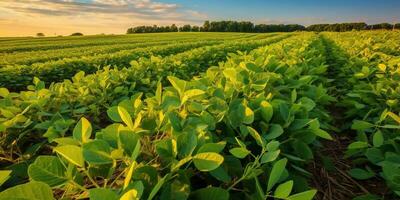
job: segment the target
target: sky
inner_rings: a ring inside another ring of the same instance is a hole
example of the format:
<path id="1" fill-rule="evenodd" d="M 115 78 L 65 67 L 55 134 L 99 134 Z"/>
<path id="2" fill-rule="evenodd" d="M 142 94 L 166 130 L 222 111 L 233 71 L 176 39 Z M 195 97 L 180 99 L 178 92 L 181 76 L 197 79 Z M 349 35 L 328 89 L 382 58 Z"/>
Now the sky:
<path id="1" fill-rule="evenodd" d="M 74 32 L 81 32 L 85 34 L 124 34 L 129 27 L 143 25 L 167 25 L 174 24 L 181 25 L 185 24 L 200 25 L 206 20 L 227 20 L 250 21 L 257 23 L 275 24 L 280 23 L 286 24 L 293 23 L 308 25 L 318 23 L 365 22 L 370 24 L 384 22 L 400 22 L 400 0 L 334 0 L 330 1 L 304 0 L 196 0 L 0 0 L 0 36 L 32 36 L 39 32 L 43 33 L 48 36 L 61 35 L 68 35 Z"/>

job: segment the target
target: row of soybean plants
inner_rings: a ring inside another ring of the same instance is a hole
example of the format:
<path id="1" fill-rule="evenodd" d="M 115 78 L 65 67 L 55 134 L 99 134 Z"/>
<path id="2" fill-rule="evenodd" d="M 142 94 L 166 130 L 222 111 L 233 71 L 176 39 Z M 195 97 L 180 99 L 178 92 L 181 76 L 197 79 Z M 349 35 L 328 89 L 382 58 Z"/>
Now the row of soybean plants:
<path id="1" fill-rule="evenodd" d="M 225 42 L 222 40 L 206 40 L 202 39 L 177 42 L 165 45 L 145 47 L 136 49 L 124 50 L 109 54 L 107 53 L 84 57 L 67 58 L 60 60 L 34 64 L 30 66 L 26 65 L 4 67 L 0 69 L 0 86 L 6 87 L 13 90 L 22 90 L 32 82 L 33 77 L 38 77 L 46 83 L 57 82 L 70 78 L 79 71 L 83 71 L 87 73 L 93 73 L 106 66 L 119 67 L 119 68 L 129 66 L 130 61 L 144 57 L 148 57 L 152 55 L 157 55 L 164 56 L 178 53 L 203 46 L 220 44 Z M 239 41 L 252 39 L 237 39 Z M 226 42 L 235 41 L 235 39 L 226 41 L 224 41 Z M 269 37 L 269 35 L 265 35 L 264 37 Z"/>
<path id="2" fill-rule="evenodd" d="M 93 46 L 83 47 L 79 47 L 63 49 L 47 50 L 43 50 L 23 52 L 19 52 L 4 54 L 2 55 L 2 59 L 0 62 L 1 67 L 12 65 L 31 65 L 35 63 L 58 60 L 66 58 L 77 57 L 89 56 L 97 54 L 111 53 L 116 52 L 122 50 L 131 49 L 149 46 L 161 45 L 170 43 L 174 41 L 191 41 L 186 38 L 173 38 L 169 39 L 154 40 L 140 41 L 135 41 L 124 43 L 119 43 L 108 45 Z"/>
<path id="3" fill-rule="evenodd" d="M 13 40 L 6 42 L 0 43 L 3 45 L 0 49 L 0 53 L 24 52 L 26 51 L 49 50 L 68 48 L 93 46 L 108 45 L 118 43 L 127 43 L 131 42 L 147 40 L 151 40 L 155 38 L 163 39 L 167 39 L 172 37 L 187 38 L 201 37 L 218 38 L 220 39 L 225 38 L 236 37 L 239 35 L 245 36 L 248 35 L 253 35 L 255 34 L 233 33 L 210 33 L 206 34 L 198 33 L 164 33 L 162 34 L 151 34 L 129 35 L 118 35 L 96 36 L 73 37 L 51 38 L 45 38 L 38 40 L 36 37 L 30 40 L 19 42 L 13 42 Z"/>
<path id="4" fill-rule="evenodd" d="M 400 32 L 398 31 L 381 31 L 383 32 L 378 32 L 376 33 L 372 32 L 368 32 L 364 34 L 363 34 L 359 36 L 366 35 L 366 37 L 363 37 L 368 39 L 375 45 L 372 45 L 374 50 L 376 51 L 380 51 L 390 55 L 400 56 L 400 40 L 399 36 Z M 373 38 L 371 39 L 368 38 Z"/>
<path id="5" fill-rule="evenodd" d="M 124 50 L 109 54 L 102 54 L 85 57 L 66 58 L 61 60 L 52 61 L 30 65 L 9 66 L 0 68 L 0 86 L 8 88 L 12 90 L 22 90 L 32 83 L 33 77 L 38 77 L 48 84 L 52 82 L 58 82 L 71 77 L 79 71 L 84 71 L 87 73 L 93 73 L 106 66 L 115 66 L 119 67 L 128 66 L 131 60 L 134 60 L 144 56 L 157 55 L 166 55 L 179 53 L 190 49 L 210 45 L 221 44 L 224 41 L 213 40 L 205 41 L 199 40 L 201 41 L 183 42 L 172 44 L 128 50 Z"/>
<path id="6" fill-rule="evenodd" d="M 398 56 L 400 55 L 400 37 L 399 39 L 400 32 L 398 31 L 368 31 L 364 32 L 357 32 L 357 39 L 365 41 L 361 43 L 357 43 L 357 45 L 362 45 L 362 47 L 360 46 L 364 51 L 369 50 L 373 52 L 381 52 L 389 55 Z M 356 35 L 354 32 L 348 32 L 346 33 L 342 33 L 343 37 L 350 37 L 350 38 Z M 349 43 L 354 42 L 351 40 L 346 40 L 348 41 L 341 41 Z M 347 44 L 350 45 L 352 44 Z"/>
<path id="7" fill-rule="evenodd" d="M 205 70 L 207 65 L 215 65 L 220 61 L 224 60 L 229 53 L 240 51 L 248 51 L 252 49 L 282 40 L 291 35 L 282 35 L 263 40 L 235 42 L 209 47 L 194 49 L 186 52 L 163 58 L 159 57 L 154 57 L 133 62 L 131 67 L 119 69 L 107 69 L 85 76 L 84 72 L 77 73 L 71 81 L 67 80 L 63 82 L 53 84 L 47 89 L 42 81 L 35 79 L 33 86 L 29 86 L 30 90 L 17 93 L 10 92 L 5 88 L 0 88 L 0 128 L 3 159 L 15 164 L 29 162 L 39 149 L 45 145 L 46 140 L 41 139 L 43 135 L 51 140 L 52 138 L 62 136 L 70 130 L 72 124 L 82 116 L 86 116 L 99 124 L 107 124 L 106 109 L 118 102 L 128 98 L 135 93 L 148 90 L 148 88 L 156 87 L 155 81 L 147 82 L 144 80 L 166 79 L 156 74 L 161 72 L 165 75 L 175 75 L 182 78 L 192 78 L 180 76 L 185 71 L 192 73 L 196 71 Z M 170 71 L 167 73 L 163 73 L 162 69 Z M 137 66 L 141 66 L 140 70 Z"/>
<path id="8" fill-rule="evenodd" d="M 303 167 L 313 156 L 312 148 L 318 145 L 319 138 L 332 139 L 325 130 L 329 117 L 324 107 L 333 100 L 322 85 L 326 82 L 324 76 L 326 69 L 325 58 L 321 55 L 322 43 L 316 35 L 311 33 L 304 33 L 277 43 L 255 50 L 248 54 L 232 54 L 226 62 L 210 68 L 199 76 L 187 81 L 168 75 L 169 87 L 159 83 L 154 91 L 146 93 L 137 93 L 107 109 L 107 115 L 114 123 L 102 129 L 98 129 L 85 118 L 81 118 L 71 133 L 52 138 L 52 144 L 47 146 L 52 155 L 43 155 L 36 158 L 28 167 L 29 182 L 8 189 L 0 193 L 0 197 L 5 198 L 17 197 L 45 199 L 62 198 L 119 199 L 255 199 L 274 198 L 278 199 L 311 200 L 317 191 L 305 188 L 307 171 Z M 15 171 L 2 171 L 4 179 Z"/>
<path id="9" fill-rule="evenodd" d="M 36 45 L 49 45 L 53 47 L 60 46 L 60 48 L 70 48 L 62 46 L 69 41 L 71 48 L 75 44 L 96 45 L 100 44 L 101 45 L 105 42 L 105 44 L 110 44 L 121 43 L 140 40 L 146 40 L 158 38 L 161 39 L 166 39 L 172 37 L 177 37 L 184 38 L 182 37 L 208 36 L 214 38 L 222 38 L 237 37 L 238 35 L 245 36 L 250 36 L 256 33 L 211 33 L 207 34 L 197 33 L 158 33 L 154 34 L 150 33 L 149 34 L 123 35 L 96 35 L 80 37 L 57 37 L 35 38 L 20 38 L 5 40 L 1 41 L 0 43 L 5 45 L 9 45 L 9 47 L 16 46 L 20 47 Z"/>
<path id="10" fill-rule="evenodd" d="M 354 35 L 344 35 L 331 33 L 324 36 L 331 41 L 331 46 L 334 57 L 343 61 L 343 63 L 337 71 L 340 81 L 344 83 L 341 89 L 343 93 L 338 105 L 346 108 L 345 118 L 352 123 L 347 126 L 356 131 L 355 141 L 350 144 L 345 156 L 353 158 L 355 167 L 348 173 L 357 179 L 364 180 L 376 177 L 383 178 L 395 194 L 400 195 L 400 184 L 399 180 L 400 174 L 400 106 L 399 102 L 400 98 L 400 56 L 386 54 L 379 50 L 376 51 L 368 46 L 368 40 L 361 40 L 362 36 Z"/>
<path id="11" fill-rule="evenodd" d="M 35 63 L 58 60 L 66 58 L 77 57 L 89 56 L 98 54 L 113 53 L 122 50 L 153 46 L 166 44 L 170 44 L 173 42 L 180 42 L 197 40 L 211 40 L 209 39 L 217 40 L 231 40 L 245 38 L 250 38 L 239 34 L 235 37 L 228 37 L 229 35 L 225 37 L 219 38 L 212 38 L 206 35 L 202 37 L 198 37 L 194 39 L 190 36 L 179 35 L 167 37 L 149 38 L 135 38 L 128 41 L 121 42 L 116 42 L 112 44 L 101 45 L 82 47 L 77 47 L 57 49 L 46 50 L 42 50 L 23 52 L 19 52 L 7 53 L 1 54 L 0 67 L 3 67 L 9 65 L 31 65 Z M 253 38 L 259 35 L 252 35 Z M 267 34 L 263 34 L 259 36 L 265 36 Z"/>

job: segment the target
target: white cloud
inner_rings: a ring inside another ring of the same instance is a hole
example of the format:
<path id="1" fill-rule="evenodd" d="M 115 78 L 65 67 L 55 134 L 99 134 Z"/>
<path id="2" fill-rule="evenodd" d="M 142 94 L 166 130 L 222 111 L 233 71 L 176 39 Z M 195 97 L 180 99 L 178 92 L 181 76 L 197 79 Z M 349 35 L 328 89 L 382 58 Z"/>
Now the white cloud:
<path id="1" fill-rule="evenodd" d="M 124 33 L 128 27 L 139 25 L 149 25 L 156 24 L 163 25 L 175 23 L 176 24 L 183 24 L 187 23 L 194 24 L 201 24 L 203 20 L 207 18 L 206 14 L 196 11 L 187 9 L 177 4 L 163 3 L 151 0 L 92 0 L 89 2 L 74 0 L 0 0 L 0 19 L 4 19 L 0 23 L 0 35 L 4 35 L 1 30 L 12 20 L 16 27 L 21 27 L 24 25 L 29 25 L 27 29 L 19 28 L 18 33 L 22 30 L 26 33 L 33 35 L 36 33 L 28 31 L 34 27 L 48 29 L 53 31 L 57 30 L 63 34 L 68 34 L 67 31 L 73 30 L 85 32 L 89 34 L 102 33 Z"/>

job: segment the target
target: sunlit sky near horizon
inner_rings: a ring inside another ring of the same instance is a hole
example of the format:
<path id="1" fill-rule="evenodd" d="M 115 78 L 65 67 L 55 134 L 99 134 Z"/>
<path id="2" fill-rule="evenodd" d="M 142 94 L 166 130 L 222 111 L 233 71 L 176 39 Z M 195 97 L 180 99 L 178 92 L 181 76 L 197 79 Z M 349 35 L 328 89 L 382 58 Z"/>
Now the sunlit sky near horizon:
<path id="1" fill-rule="evenodd" d="M 44 32 L 47 36 L 60 35 L 68 35 L 74 32 L 81 32 L 85 34 L 98 34 L 103 33 L 108 34 L 112 33 L 117 34 L 125 33 L 127 28 L 139 25 L 169 25 L 173 23 L 180 25 L 185 24 L 200 25 L 206 20 L 226 20 L 251 21 L 257 23 L 275 24 L 280 23 L 297 23 L 305 25 L 320 23 L 353 22 L 366 22 L 370 24 L 384 22 L 400 22 L 400 0 L 345 0 L 327 1 L 305 0 L 281 0 L 275 1 L 265 0 L 144 0 L 0 0 L 0 36 L 23 36 L 34 35 L 39 32 Z"/>

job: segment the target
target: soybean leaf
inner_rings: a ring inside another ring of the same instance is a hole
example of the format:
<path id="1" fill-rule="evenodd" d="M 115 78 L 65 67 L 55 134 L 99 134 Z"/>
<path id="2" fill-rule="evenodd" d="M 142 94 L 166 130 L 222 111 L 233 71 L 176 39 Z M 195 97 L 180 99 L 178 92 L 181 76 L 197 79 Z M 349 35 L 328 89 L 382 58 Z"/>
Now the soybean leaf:
<path id="1" fill-rule="evenodd" d="M 292 190 L 293 186 L 293 181 L 291 180 L 289 181 L 288 181 L 284 183 L 279 185 L 276 189 L 274 193 L 274 197 L 283 199 L 287 198 L 290 194 Z"/>
<path id="2" fill-rule="evenodd" d="M 118 110 L 118 106 L 114 106 L 107 109 L 107 114 L 109 118 L 115 122 L 122 122 L 122 120 L 119 114 Z"/>
<path id="3" fill-rule="evenodd" d="M 184 95 L 181 101 L 182 101 L 181 103 L 183 104 L 184 103 L 188 100 L 194 97 L 199 96 L 205 93 L 203 90 L 197 89 L 190 89 L 192 90 L 188 90 L 184 92 Z"/>
<path id="4" fill-rule="evenodd" d="M 263 154 L 261 158 L 261 162 L 262 164 L 265 163 L 271 162 L 275 160 L 276 160 L 280 153 L 280 150 L 277 150 L 273 151 L 269 151 Z"/>
<path id="5" fill-rule="evenodd" d="M 285 158 L 276 162 L 273 166 L 269 177 L 267 191 L 270 191 L 274 185 L 278 182 L 285 169 L 286 163 L 287 163 L 287 159 Z"/>
<path id="6" fill-rule="evenodd" d="M 271 124 L 270 129 L 267 134 L 266 134 L 264 138 L 267 140 L 271 140 L 276 138 L 282 135 L 284 132 L 283 128 L 278 124 Z"/>
<path id="7" fill-rule="evenodd" d="M 280 145 L 280 142 L 276 141 L 273 141 L 269 142 L 266 146 L 266 150 L 269 151 L 274 151 L 278 149 Z"/>
<path id="8" fill-rule="evenodd" d="M 230 153 L 236 157 L 240 159 L 242 159 L 246 157 L 250 152 L 250 151 L 245 148 L 241 147 L 236 147 L 238 148 L 233 148 L 229 150 Z"/>
<path id="9" fill-rule="evenodd" d="M 388 112 L 387 114 L 394 120 L 398 123 L 400 124 L 400 116 L 399 116 L 392 112 Z"/>
<path id="10" fill-rule="evenodd" d="M 147 200 L 152 200 L 158 192 L 162 186 L 169 177 L 170 175 L 168 174 L 166 175 L 158 181 L 156 185 L 154 186 L 149 195 Z"/>
<path id="11" fill-rule="evenodd" d="M 376 175 L 373 172 L 358 168 L 354 168 L 349 171 L 349 173 L 352 177 L 357 179 L 360 180 L 365 180 L 373 177 Z"/>
<path id="12" fill-rule="evenodd" d="M 110 148 L 107 142 L 103 140 L 95 140 L 90 142 L 83 145 L 83 156 L 86 162 L 96 165 L 109 164 L 113 163 L 113 158 L 111 157 L 111 153 Z"/>
<path id="13" fill-rule="evenodd" d="M 318 128 L 319 129 L 312 129 L 312 131 L 315 135 L 328 140 L 333 140 L 333 139 L 329 133 L 323 130 Z"/>
<path id="14" fill-rule="evenodd" d="M 198 170 L 203 171 L 211 171 L 217 168 L 223 163 L 224 159 L 221 155 L 213 152 L 208 152 L 206 153 L 202 153 L 196 154 L 193 158 L 194 164 Z"/>
<path id="15" fill-rule="evenodd" d="M 368 143 L 359 141 L 358 141 L 351 143 L 348 147 L 348 149 L 357 149 L 366 148 L 368 147 Z"/>
<path id="16" fill-rule="evenodd" d="M 132 163 L 127 170 L 126 173 L 124 181 L 124 184 L 123 189 L 126 189 L 128 186 L 132 178 L 133 172 L 133 171 L 135 168 L 137 164 L 136 161 L 133 161 Z"/>
<path id="17" fill-rule="evenodd" d="M 374 147 L 381 147 L 379 146 L 383 145 L 384 141 L 384 138 L 382 132 L 378 130 L 373 136 L 373 143 Z"/>
<path id="18" fill-rule="evenodd" d="M 0 170 L 0 186 L 6 181 L 10 178 L 10 175 L 12 171 L 10 170 Z"/>
<path id="19" fill-rule="evenodd" d="M 266 101 L 262 101 L 260 104 L 260 109 L 262 118 L 265 122 L 269 122 L 273 116 L 273 109 L 272 105 L 268 102 Z"/>
<path id="20" fill-rule="evenodd" d="M 247 127 L 248 130 L 250 134 L 256 141 L 259 146 L 264 147 L 265 143 L 263 139 L 256 130 L 251 127 Z"/>
<path id="21" fill-rule="evenodd" d="M 226 143 L 226 141 L 220 141 L 222 142 L 214 143 L 207 143 L 201 146 L 197 152 L 197 153 L 208 152 L 213 152 L 218 153 L 222 151 L 225 147 Z"/>
<path id="22" fill-rule="evenodd" d="M 206 188 L 203 188 L 195 191 L 190 195 L 190 199 L 199 200 L 229 200 L 229 193 L 227 190 L 217 187 L 210 187 Z"/>
<path id="23" fill-rule="evenodd" d="M 1 97 L 5 98 L 10 94 L 8 89 L 6 88 L 0 88 L 0 97 Z"/>
<path id="24" fill-rule="evenodd" d="M 167 77 L 171 84 L 178 92 L 181 97 L 182 97 L 186 89 L 186 81 L 178 79 L 178 78 L 171 76 L 169 76 Z"/>
<path id="25" fill-rule="evenodd" d="M 365 151 L 365 156 L 366 156 L 368 160 L 375 164 L 378 164 L 379 162 L 384 160 L 384 155 L 380 149 L 378 148 L 368 148 L 366 152 Z"/>
<path id="26" fill-rule="evenodd" d="M 139 200 L 138 193 L 138 191 L 134 189 L 132 189 L 128 191 L 123 194 L 119 200 Z"/>
<path id="27" fill-rule="evenodd" d="M 91 135 L 92 131 L 92 127 L 90 123 L 85 117 L 81 118 L 77 125 L 75 127 L 73 131 L 73 137 L 74 139 L 79 141 L 83 143 L 86 143 L 89 139 Z"/>
<path id="28" fill-rule="evenodd" d="M 118 196 L 116 192 L 115 192 L 110 189 L 104 188 L 94 188 L 89 190 L 89 194 L 90 200 L 118 200 Z"/>
<path id="29" fill-rule="evenodd" d="M 287 199 L 290 200 L 312 200 L 315 195 L 317 192 L 317 190 L 309 190 L 307 191 L 293 195 L 288 197 Z"/>
<path id="30" fill-rule="evenodd" d="M 67 160 L 71 163 L 80 167 L 83 167 L 84 165 L 84 160 L 83 155 L 82 148 L 79 147 L 74 145 L 65 145 L 63 146 L 55 147 L 54 150 L 56 152 Z"/>
<path id="31" fill-rule="evenodd" d="M 124 107 L 119 106 L 117 107 L 119 115 L 122 121 L 127 125 L 129 129 L 134 130 L 134 125 L 131 117 L 129 113 Z"/>
<path id="32" fill-rule="evenodd" d="M 120 131 L 119 136 L 119 140 L 120 144 L 124 150 L 127 154 L 133 156 L 133 154 L 138 147 L 140 151 L 140 136 L 131 131 Z"/>
<path id="33" fill-rule="evenodd" d="M 33 181 L 28 183 L 15 186 L 11 188 L 9 188 L 0 193 L 0 199 L 5 200 L 17 199 L 20 200 L 52 200 L 54 199 L 52 190 L 51 189 L 47 184 L 40 182 Z"/>
<path id="34" fill-rule="evenodd" d="M 30 165 L 28 169 L 28 174 L 31 180 L 43 182 L 47 184 L 52 187 L 61 185 L 67 182 L 69 180 L 66 176 L 66 170 L 64 166 L 61 162 L 58 157 L 52 156 L 38 156 L 40 157 L 36 158 L 35 162 Z"/>
<path id="35" fill-rule="evenodd" d="M 375 125 L 365 121 L 358 120 L 354 120 L 353 124 L 352 124 L 351 128 L 355 130 L 364 130 L 374 127 Z"/>
<path id="36" fill-rule="evenodd" d="M 245 106 L 244 114 L 243 119 L 243 123 L 248 124 L 249 124 L 253 123 L 254 119 L 254 113 L 249 107 Z"/>

